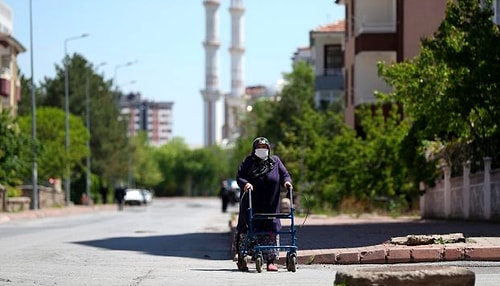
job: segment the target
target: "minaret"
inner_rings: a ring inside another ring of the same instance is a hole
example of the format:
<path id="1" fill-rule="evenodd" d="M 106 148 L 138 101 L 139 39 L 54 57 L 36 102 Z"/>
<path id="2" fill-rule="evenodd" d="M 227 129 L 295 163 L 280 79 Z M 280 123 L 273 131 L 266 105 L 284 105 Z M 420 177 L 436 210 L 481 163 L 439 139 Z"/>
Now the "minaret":
<path id="1" fill-rule="evenodd" d="M 206 35 L 204 43 L 203 43 L 205 51 L 205 89 L 201 91 L 202 97 L 204 101 L 204 144 L 206 147 L 216 144 L 216 103 L 219 99 L 221 94 L 218 88 L 219 79 L 218 72 L 218 57 L 217 52 L 220 45 L 218 31 L 218 16 L 219 0 L 205 0 L 203 3 L 206 13 L 206 21 L 205 25 L 206 29 Z"/>
<path id="2" fill-rule="evenodd" d="M 245 105 L 245 100 L 244 96 L 245 92 L 244 83 L 244 65 L 243 56 L 245 51 L 244 46 L 244 40 L 243 29 L 244 31 L 243 15 L 245 11 L 243 0 L 231 0 L 231 5 L 229 9 L 231 17 L 231 46 L 229 50 L 231 58 L 231 92 L 225 97 L 225 126 L 223 132 L 223 137 L 229 140 L 233 139 L 238 133 L 239 117 Z"/>

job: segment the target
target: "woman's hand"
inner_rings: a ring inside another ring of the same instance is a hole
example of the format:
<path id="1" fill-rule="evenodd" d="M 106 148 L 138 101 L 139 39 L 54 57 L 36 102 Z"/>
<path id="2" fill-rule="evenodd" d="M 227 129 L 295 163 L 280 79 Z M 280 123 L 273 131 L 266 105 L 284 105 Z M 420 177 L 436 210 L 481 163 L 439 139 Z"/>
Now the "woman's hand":
<path id="1" fill-rule="evenodd" d="M 253 188 L 252 184 L 248 183 L 246 183 L 244 187 L 244 192 L 247 192 L 248 190 L 252 191 L 253 189 Z"/>
<path id="2" fill-rule="evenodd" d="M 292 188 L 293 187 L 291 183 L 292 182 L 287 181 L 284 183 L 284 187 L 288 190 Z"/>

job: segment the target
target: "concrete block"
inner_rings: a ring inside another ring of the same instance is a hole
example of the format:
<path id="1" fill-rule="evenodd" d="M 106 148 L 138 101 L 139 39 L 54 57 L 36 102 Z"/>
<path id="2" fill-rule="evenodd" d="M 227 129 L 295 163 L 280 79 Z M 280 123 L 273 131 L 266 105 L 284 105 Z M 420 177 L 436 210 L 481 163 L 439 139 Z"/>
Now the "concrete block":
<path id="1" fill-rule="evenodd" d="M 383 263 L 381 264 L 386 263 L 386 250 L 384 249 L 379 249 L 375 250 L 371 250 L 365 251 L 360 252 L 359 259 L 360 263 L 372 264 Z"/>
<path id="2" fill-rule="evenodd" d="M 464 249 L 461 247 L 448 247 L 448 246 L 444 248 L 443 256 L 443 260 L 446 261 L 455 261 L 464 260 Z"/>
<path id="3" fill-rule="evenodd" d="M 358 264 L 359 262 L 359 258 L 358 251 L 349 251 L 351 252 L 346 252 L 338 254 L 336 257 L 336 263 L 341 264 Z"/>
<path id="4" fill-rule="evenodd" d="M 423 248 L 413 248 L 411 251 L 411 261 L 414 262 L 438 262 L 442 260 L 443 251 L 444 249 L 436 247 L 427 247 Z"/>
<path id="5" fill-rule="evenodd" d="M 322 254 L 318 254 L 307 256 L 298 256 L 298 259 L 297 263 L 300 264 L 308 264 L 306 265 L 315 264 L 335 264 L 336 254 L 334 253 L 320 253 Z"/>
<path id="6" fill-rule="evenodd" d="M 392 267 L 369 268 L 353 270 L 337 270 L 335 278 L 334 285 L 353 286 L 370 286 L 375 285 L 384 286 L 416 286 L 429 285 L 452 286 L 474 286 L 475 282 L 475 273 L 465 268 L 450 266 L 390 266 Z"/>
<path id="7" fill-rule="evenodd" d="M 388 249 L 386 259 L 387 257 L 387 263 L 407 263 L 411 262 L 411 250 L 407 248 L 402 248 L 400 249 Z"/>
<path id="8" fill-rule="evenodd" d="M 500 247 L 493 247 L 489 246 L 487 247 L 476 247 L 468 249 L 465 249 L 465 255 L 464 255 L 466 260 L 481 261 L 500 261 Z"/>

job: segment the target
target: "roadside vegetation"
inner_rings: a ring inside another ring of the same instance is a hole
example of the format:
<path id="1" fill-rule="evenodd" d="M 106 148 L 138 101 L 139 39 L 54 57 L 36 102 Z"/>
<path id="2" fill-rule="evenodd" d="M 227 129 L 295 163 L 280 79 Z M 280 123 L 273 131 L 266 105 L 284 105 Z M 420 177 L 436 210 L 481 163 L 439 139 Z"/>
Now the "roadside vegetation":
<path id="1" fill-rule="evenodd" d="M 117 181 L 127 182 L 129 162 L 133 162 L 132 174 L 136 185 L 155 190 L 155 196 L 217 196 L 221 179 L 234 177 L 241 161 L 251 149 L 251 143 L 256 136 L 267 136 L 273 144 L 273 152 L 280 155 L 294 178 L 295 189 L 302 208 L 319 213 L 346 213 L 381 212 L 396 216 L 417 210 L 422 188 L 431 187 L 440 173 L 440 165 L 447 162 L 457 174 L 465 160 L 473 161 L 473 171 L 481 168 L 481 157 L 493 157 L 493 168 L 499 165 L 500 71 L 500 35 L 498 26 L 492 22 L 493 10 L 480 8 L 476 0 L 459 0 L 456 4 L 450 3 L 444 20 L 433 37 L 422 40 L 420 56 L 398 63 L 378 63 L 379 73 L 395 91 L 387 94 L 375 92 L 378 103 L 358 109 L 362 129 L 357 131 L 343 124 L 343 97 L 328 106 L 316 107 L 314 101 L 314 72 L 305 62 L 294 65 L 292 72 L 284 74 L 285 86 L 277 95 L 250 103 L 253 111 L 246 113 L 240 128 L 240 137 L 229 145 L 193 149 L 181 138 L 174 138 L 166 145 L 156 148 L 150 146 L 144 134 L 129 139 L 126 135 L 126 118 L 122 118 L 116 102 L 125 95 L 112 88 L 112 82 L 103 78 L 87 60 L 78 54 L 66 58 L 60 66 L 56 65 L 56 77 L 46 79 L 35 87 L 37 98 L 37 142 L 31 142 L 31 105 L 28 80 L 23 78 L 23 94 L 19 109 L 19 129 L 15 119 L 0 120 L 1 165 L 0 183 L 12 187 L 21 182 L 29 182 L 33 150 L 36 150 L 41 185 L 50 177 L 62 177 L 65 164 L 71 165 L 73 198 L 79 198 L 85 187 L 85 157 L 92 152 L 92 195 L 99 203 L 99 187 L 112 188 Z M 70 73 L 71 152 L 67 157 L 64 148 L 64 131 L 62 117 L 64 113 L 64 63 L 68 64 Z M 90 75 L 91 123 L 90 134 L 85 125 L 85 89 L 86 75 Z M 89 135 L 91 142 L 89 151 L 85 144 Z"/>

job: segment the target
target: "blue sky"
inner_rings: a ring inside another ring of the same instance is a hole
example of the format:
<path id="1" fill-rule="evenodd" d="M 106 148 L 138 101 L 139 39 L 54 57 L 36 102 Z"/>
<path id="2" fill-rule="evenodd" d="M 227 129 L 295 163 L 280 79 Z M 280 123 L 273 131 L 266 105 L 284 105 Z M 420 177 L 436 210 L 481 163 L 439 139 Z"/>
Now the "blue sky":
<path id="1" fill-rule="evenodd" d="M 173 136 L 183 137 L 190 146 L 201 146 L 203 142 L 203 101 L 199 91 L 204 88 L 205 56 L 202 44 L 205 38 L 205 13 L 202 0 L 32 0 L 34 74 L 37 85 L 44 77 L 54 77 L 56 64 L 61 65 L 64 54 L 65 39 L 87 33 L 89 37 L 67 42 L 68 54 L 79 53 L 96 66 L 105 61 L 107 63 L 98 70 L 107 79 L 113 79 L 116 67 L 131 61 L 138 61 L 133 65 L 117 69 L 117 81 L 122 92 L 140 92 L 145 99 L 156 101 L 173 101 Z M 245 85 L 272 85 L 281 78 L 283 73 L 291 71 L 291 57 L 298 47 L 309 46 L 309 31 L 319 26 L 344 18 L 344 6 L 337 5 L 334 0 L 245 0 L 244 30 L 245 48 L 244 63 Z M 30 77 L 30 59 L 29 0 L 2 0 L 12 9 L 14 19 L 13 36 L 29 50 L 17 57 L 22 72 Z M 229 0 L 221 0 L 219 11 L 219 62 L 220 90 L 224 93 L 230 92 L 230 27 Z"/>

